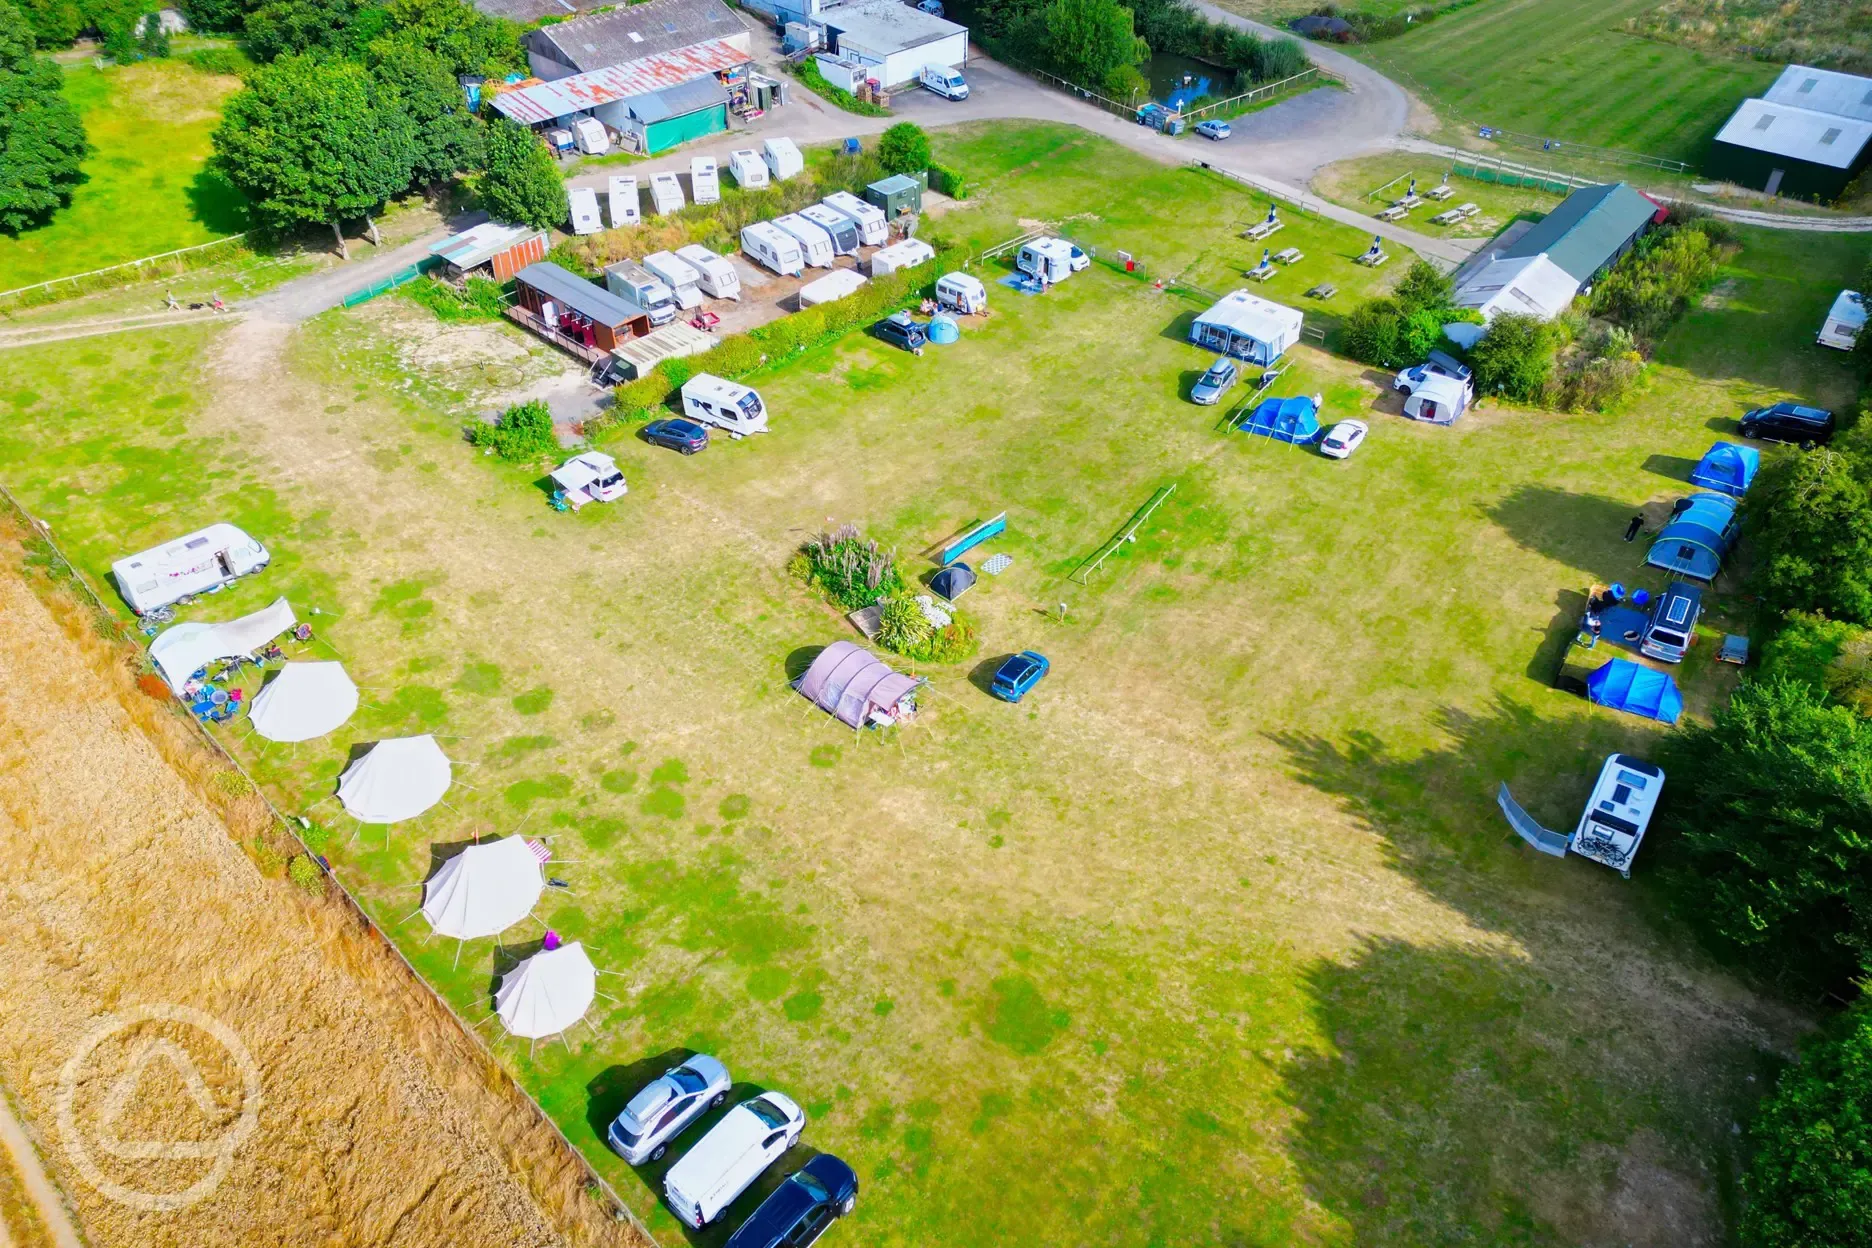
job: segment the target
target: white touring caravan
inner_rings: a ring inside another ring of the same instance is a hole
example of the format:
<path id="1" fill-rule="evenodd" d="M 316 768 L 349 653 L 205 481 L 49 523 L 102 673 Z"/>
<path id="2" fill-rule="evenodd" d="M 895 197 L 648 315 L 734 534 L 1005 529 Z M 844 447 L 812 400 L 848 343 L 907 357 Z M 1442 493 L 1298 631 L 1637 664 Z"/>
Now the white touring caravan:
<path id="1" fill-rule="evenodd" d="M 1021 246 L 1017 254 L 1016 266 L 1019 271 L 1051 283 L 1063 281 L 1074 272 L 1071 245 L 1059 238 L 1042 238 Z"/>
<path id="2" fill-rule="evenodd" d="M 625 175 L 614 175 L 609 178 L 608 192 L 610 216 L 613 229 L 639 225 L 641 221 L 641 214 L 637 180 L 635 176 Z"/>
<path id="3" fill-rule="evenodd" d="M 737 185 L 744 189 L 760 189 L 769 186 L 768 168 L 758 152 L 753 149 L 737 149 L 730 154 L 730 170 L 736 179 Z"/>
<path id="4" fill-rule="evenodd" d="M 797 214 L 787 214 L 775 219 L 772 224 L 778 229 L 795 239 L 800 246 L 802 257 L 807 265 L 815 267 L 829 267 L 834 263 L 835 253 L 831 237 L 819 226 Z"/>
<path id="5" fill-rule="evenodd" d="M 704 372 L 692 378 L 681 387 L 683 413 L 694 420 L 721 428 L 736 437 L 768 431 L 768 414 L 760 395 L 752 388 Z"/>
<path id="6" fill-rule="evenodd" d="M 967 99 L 969 95 L 968 85 L 959 72 L 950 67 L 938 65 L 927 65 L 919 72 L 919 82 L 925 88 L 949 100 L 956 101 Z"/>
<path id="7" fill-rule="evenodd" d="M 872 278 L 879 277 L 921 265 L 933 261 L 935 254 L 934 249 L 926 242 L 915 238 L 903 240 L 875 252 L 870 261 Z"/>
<path id="8" fill-rule="evenodd" d="M 1859 292 L 1843 289 L 1835 300 L 1817 337 L 1817 344 L 1843 350 L 1852 350 L 1859 335 L 1866 325 L 1868 315 L 1864 296 Z"/>
<path id="9" fill-rule="evenodd" d="M 703 301 L 699 287 L 700 276 L 692 267 L 673 253 L 665 251 L 645 256 L 643 266 L 668 285 L 678 307 L 685 310 L 699 307 Z"/>
<path id="10" fill-rule="evenodd" d="M 828 208 L 854 222 L 858 227 L 860 242 L 867 246 L 880 246 L 886 243 L 888 236 L 888 221 L 882 210 L 845 191 L 839 191 L 826 196 L 822 202 Z"/>
<path id="11" fill-rule="evenodd" d="M 740 282 L 738 272 L 730 261 L 699 244 L 689 244 L 678 249 L 675 254 L 689 265 L 698 275 L 698 284 L 702 292 L 710 297 L 740 300 Z"/>
<path id="12" fill-rule="evenodd" d="M 694 157 L 690 163 L 691 189 L 694 204 L 706 204 L 720 202 L 720 186 L 717 162 L 713 157 Z"/>
<path id="13" fill-rule="evenodd" d="M 603 124 L 594 118 L 586 117 L 573 122 L 570 128 L 579 151 L 584 154 L 601 155 L 609 151 L 611 146 L 608 134 Z"/>
<path id="14" fill-rule="evenodd" d="M 854 269 L 836 269 L 826 275 L 802 286 L 797 293 L 798 306 L 802 309 L 836 301 L 853 294 L 865 284 L 867 279 Z"/>
<path id="15" fill-rule="evenodd" d="M 806 1116 L 796 1103 L 779 1092 L 768 1091 L 736 1106 L 669 1169 L 664 1182 L 666 1202 L 688 1228 L 699 1229 L 713 1221 L 775 1161 L 796 1143 L 806 1124 Z"/>
<path id="16" fill-rule="evenodd" d="M 653 210 L 660 215 L 672 214 L 686 205 L 679 179 L 674 172 L 664 172 L 651 175 L 650 188 Z"/>
<path id="17" fill-rule="evenodd" d="M 742 230 L 740 237 L 742 252 L 750 259 L 783 276 L 798 276 L 804 269 L 804 259 L 801 247 L 793 237 L 770 223 L 761 222 L 749 225 Z"/>
<path id="18" fill-rule="evenodd" d="M 784 181 L 800 173 L 803 168 L 803 159 L 797 147 L 789 137 L 780 137 L 764 141 L 762 148 L 763 159 L 773 179 Z"/>
<path id="19" fill-rule="evenodd" d="M 835 254 L 856 254 L 860 244 L 860 237 L 856 223 L 822 204 L 814 204 L 801 209 L 799 215 L 819 226 L 830 237 Z"/>
<path id="20" fill-rule="evenodd" d="M 174 541 L 112 563 L 112 573 L 125 600 L 138 615 L 169 605 L 184 597 L 213 590 L 267 566 L 271 556 L 264 546 L 234 525 L 219 522 Z"/>
<path id="21" fill-rule="evenodd" d="M 675 317 L 677 308 L 673 294 L 662 280 L 636 261 L 626 260 L 608 266 L 605 270 L 605 283 L 608 290 L 647 316 L 653 327 L 669 324 Z"/>
<path id="22" fill-rule="evenodd" d="M 944 275 L 936 284 L 935 291 L 937 303 L 942 310 L 964 315 L 974 315 L 987 311 L 987 292 L 983 283 L 972 275 L 958 271 Z"/>
<path id="23" fill-rule="evenodd" d="M 571 229 L 575 235 L 587 235 L 601 231 L 603 225 L 595 190 L 581 186 L 568 189 L 568 200 Z"/>

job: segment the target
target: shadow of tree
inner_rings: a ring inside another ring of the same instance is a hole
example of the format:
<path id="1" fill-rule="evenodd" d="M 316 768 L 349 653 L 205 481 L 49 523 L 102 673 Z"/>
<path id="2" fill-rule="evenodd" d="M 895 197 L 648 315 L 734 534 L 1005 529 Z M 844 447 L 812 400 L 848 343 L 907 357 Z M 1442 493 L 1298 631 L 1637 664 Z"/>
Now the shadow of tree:
<path id="1" fill-rule="evenodd" d="M 200 170 L 190 182 L 186 192 L 192 217 L 207 229 L 219 235 L 230 235 L 248 230 L 253 224 L 248 198 L 209 165 Z"/>
<path id="2" fill-rule="evenodd" d="M 1655 530 L 1668 514 L 1675 493 L 1642 504 L 1537 485 L 1521 485 L 1488 507 L 1485 513 L 1521 547 L 1580 569 L 1599 581 L 1629 580 L 1639 572 L 1650 543 L 1627 544 L 1622 537 L 1633 514 L 1644 514 L 1647 530 Z"/>

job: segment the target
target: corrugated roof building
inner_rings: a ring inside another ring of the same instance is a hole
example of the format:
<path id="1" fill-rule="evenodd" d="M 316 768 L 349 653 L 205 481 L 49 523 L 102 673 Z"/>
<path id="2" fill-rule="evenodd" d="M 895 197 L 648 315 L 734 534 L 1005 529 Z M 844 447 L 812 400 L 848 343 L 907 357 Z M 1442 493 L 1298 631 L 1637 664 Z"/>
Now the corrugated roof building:
<path id="1" fill-rule="evenodd" d="M 1500 254 L 1503 259 L 1545 255 L 1555 265 L 1582 285 L 1588 285 L 1613 264 L 1665 213 L 1662 207 L 1625 183 L 1597 185 L 1577 190 Z"/>
<path id="2" fill-rule="evenodd" d="M 1777 194 L 1827 201 L 1838 199 L 1850 183 L 1872 163 L 1872 79 L 1790 64 L 1763 97 L 1744 101 L 1716 136 L 1704 172 L 1737 185 Z"/>
<path id="3" fill-rule="evenodd" d="M 1488 263 L 1456 289 L 1453 301 L 1454 306 L 1475 309 L 1491 320 L 1500 313 L 1516 313 L 1536 316 L 1543 320 L 1553 320 L 1568 308 L 1580 287 L 1580 281 L 1560 268 L 1543 253 L 1532 256 L 1497 259 Z"/>
<path id="4" fill-rule="evenodd" d="M 636 151 L 653 154 L 704 135 L 726 130 L 730 94 L 726 82 L 744 80 L 751 58 L 730 40 L 699 44 L 590 72 L 502 91 L 493 98 L 494 109 L 523 125 L 542 125 L 579 114 L 589 114 L 623 137 Z"/>
<path id="5" fill-rule="evenodd" d="M 627 64 L 705 44 L 729 43 L 751 60 L 752 36 L 739 17 L 721 0 L 648 0 L 644 3 L 577 18 L 528 32 L 525 41 L 533 74 L 548 81 Z"/>
<path id="6" fill-rule="evenodd" d="M 1872 79 L 1856 75 L 1799 65 L 1789 65 L 1775 82 L 1760 98 L 1771 103 L 1790 105 L 1872 123 Z"/>

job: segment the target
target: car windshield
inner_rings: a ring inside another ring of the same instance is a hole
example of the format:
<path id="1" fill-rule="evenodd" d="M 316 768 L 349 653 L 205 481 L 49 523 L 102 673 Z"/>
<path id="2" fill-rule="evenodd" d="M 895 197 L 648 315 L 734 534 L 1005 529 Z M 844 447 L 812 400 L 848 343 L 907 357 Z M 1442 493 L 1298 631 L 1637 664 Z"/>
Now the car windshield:
<path id="1" fill-rule="evenodd" d="M 763 1098 L 757 1098 L 746 1103 L 746 1108 L 769 1127 L 778 1128 L 786 1125 L 786 1117 L 777 1107 Z"/>
<path id="2" fill-rule="evenodd" d="M 1656 629 L 1651 634 L 1652 640 L 1664 645 L 1674 647 L 1681 647 L 1685 645 L 1685 638 L 1681 634 L 1662 629 Z"/>
<path id="3" fill-rule="evenodd" d="M 673 1072 L 671 1078 L 685 1093 L 692 1093 L 702 1091 L 707 1087 L 707 1080 L 694 1070 L 685 1066 Z"/>
<path id="4" fill-rule="evenodd" d="M 802 1170 L 791 1177 L 803 1188 L 821 1202 L 830 1202 L 831 1196 L 829 1191 L 822 1183 L 809 1173 Z"/>
<path id="5" fill-rule="evenodd" d="M 1345 445 L 1345 441 L 1340 437 L 1333 435 L 1329 435 L 1324 441 L 1324 445 L 1336 449 L 1342 449 Z"/>
<path id="6" fill-rule="evenodd" d="M 759 415 L 761 411 L 761 400 L 756 393 L 750 391 L 740 397 L 737 404 L 744 413 L 750 417 Z"/>

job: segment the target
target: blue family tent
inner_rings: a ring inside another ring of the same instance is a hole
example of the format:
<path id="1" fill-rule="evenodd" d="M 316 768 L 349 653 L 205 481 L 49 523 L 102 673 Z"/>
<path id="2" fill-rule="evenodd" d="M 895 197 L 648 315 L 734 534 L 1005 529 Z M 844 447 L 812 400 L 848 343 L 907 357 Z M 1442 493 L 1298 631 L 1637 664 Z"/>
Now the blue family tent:
<path id="1" fill-rule="evenodd" d="M 1263 400 L 1239 425 L 1241 431 L 1296 445 L 1312 443 L 1321 435 L 1315 402 L 1308 396 L 1285 397 Z"/>
<path id="2" fill-rule="evenodd" d="M 1680 501 L 1647 554 L 1646 563 L 1694 580 L 1712 582 L 1720 572 L 1723 560 L 1732 546 L 1739 526 L 1738 500 L 1724 494 L 1702 492 Z"/>
<path id="3" fill-rule="evenodd" d="M 1760 454 L 1755 448 L 1720 442 L 1713 445 L 1697 464 L 1690 477 L 1690 484 L 1737 498 L 1744 496 L 1759 468 Z"/>
<path id="4" fill-rule="evenodd" d="M 1593 703 L 1674 725 L 1684 708 L 1681 693 L 1669 675 L 1628 660 L 1614 658 L 1589 675 L 1587 681 L 1588 697 Z"/>

